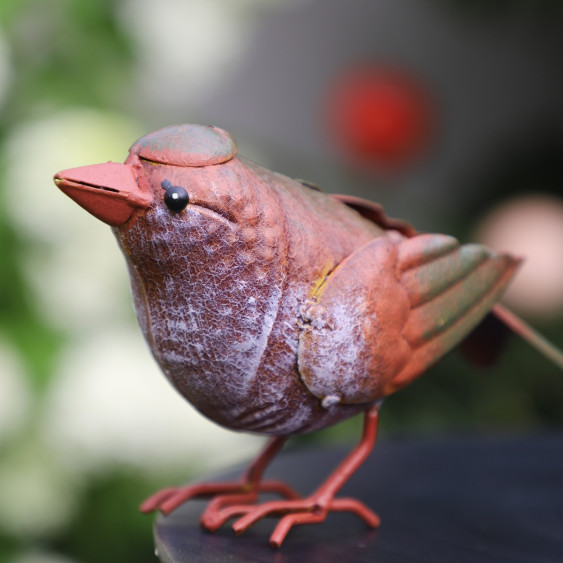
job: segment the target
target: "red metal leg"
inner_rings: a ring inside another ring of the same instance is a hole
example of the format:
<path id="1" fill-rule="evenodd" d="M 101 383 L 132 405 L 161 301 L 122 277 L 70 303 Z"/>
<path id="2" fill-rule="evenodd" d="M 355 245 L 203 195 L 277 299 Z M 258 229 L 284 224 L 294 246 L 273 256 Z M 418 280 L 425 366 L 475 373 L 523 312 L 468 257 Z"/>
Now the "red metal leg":
<path id="1" fill-rule="evenodd" d="M 237 515 L 243 515 L 232 525 L 235 532 L 239 534 L 245 531 L 253 524 L 262 518 L 269 515 L 283 515 L 270 538 L 270 546 L 279 548 L 293 525 L 323 522 L 330 511 L 346 511 L 353 512 L 371 527 L 376 528 L 380 523 L 380 517 L 359 501 L 348 498 L 334 498 L 337 493 L 346 482 L 365 460 L 372 450 L 376 440 L 378 421 L 378 407 L 373 407 L 365 416 L 363 434 L 358 445 L 316 491 L 308 497 L 302 499 L 273 501 L 256 506 L 230 506 L 225 512 L 230 517 Z"/>
<path id="2" fill-rule="evenodd" d="M 145 512 L 158 509 L 167 514 L 189 499 L 194 497 L 216 495 L 210 502 L 201 518 L 202 527 L 213 532 L 229 519 L 236 516 L 241 517 L 233 523 L 233 530 L 239 535 L 264 516 L 277 515 L 282 517 L 270 538 L 270 546 L 279 548 L 293 525 L 323 522 L 330 511 L 345 511 L 354 513 L 370 527 L 375 528 L 379 526 L 380 520 L 378 516 L 360 501 L 350 498 L 335 498 L 336 494 L 370 454 L 376 440 L 378 421 L 378 407 L 373 407 L 365 416 L 363 434 L 359 443 L 318 489 L 308 497 L 300 498 L 290 487 L 279 481 L 260 481 L 267 466 L 286 441 L 286 438 L 273 438 L 259 456 L 249 467 L 238 483 L 213 483 L 189 486 L 184 488 L 168 489 L 158 492 L 144 502 L 140 509 Z M 261 492 L 275 492 L 287 498 L 255 505 Z"/>

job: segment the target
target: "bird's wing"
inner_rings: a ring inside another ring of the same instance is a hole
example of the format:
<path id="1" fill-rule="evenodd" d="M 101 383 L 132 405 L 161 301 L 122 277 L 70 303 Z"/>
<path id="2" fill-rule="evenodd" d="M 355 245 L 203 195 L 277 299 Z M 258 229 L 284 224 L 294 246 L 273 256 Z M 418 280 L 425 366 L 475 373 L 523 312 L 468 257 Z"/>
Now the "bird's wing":
<path id="1" fill-rule="evenodd" d="M 460 342 L 473 330 L 492 308 L 510 281 L 521 259 L 505 254 L 497 254 L 483 245 L 471 244 L 460 246 L 455 238 L 444 235 L 425 234 L 403 241 L 399 246 L 397 266 L 397 276 L 409 297 L 411 309 L 402 332 L 412 350 L 412 357 L 390 384 L 387 391 L 393 392 L 405 386 Z"/>
<path id="2" fill-rule="evenodd" d="M 511 334 L 510 330 L 503 319 L 502 321 L 493 311 L 486 315 L 470 334 L 462 341 L 460 349 L 464 356 L 475 365 L 482 367 L 490 365 L 497 361 L 505 347 Z M 329 196 L 343 203 L 355 210 L 365 218 L 375 223 L 386 230 L 395 230 L 410 238 L 419 234 L 409 223 L 399 219 L 389 218 L 380 204 L 346 194 L 333 194 Z"/>
<path id="3" fill-rule="evenodd" d="M 324 404 L 341 403 L 351 404 L 366 403 L 382 397 L 385 386 L 407 363 L 411 355 L 410 347 L 400 333 L 410 312 L 410 302 L 406 292 L 395 275 L 398 256 L 397 239 L 405 239 L 396 233 L 396 237 L 382 236 L 374 239 L 357 250 L 338 265 L 311 297 L 311 301 L 303 308 L 298 350 L 298 367 L 302 381 L 312 394 L 320 398 Z"/>
<path id="4" fill-rule="evenodd" d="M 330 197 L 348 206 L 356 211 L 365 218 L 375 223 L 379 226 L 387 230 L 395 230 L 407 237 L 411 237 L 417 234 L 416 230 L 407 222 L 400 219 L 389 218 L 381 205 L 361 198 L 345 194 L 330 194 Z"/>
<path id="5" fill-rule="evenodd" d="M 461 341 L 491 309 L 512 276 L 519 261 L 507 255 L 498 255 L 480 245 L 459 245 L 456 239 L 443 235 L 423 235 L 407 238 L 396 234 L 392 236 L 378 237 L 357 250 L 338 266 L 316 292 L 303 312 L 303 321 L 298 350 L 298 365 L 302 380 L 312 393 L 327 402 L 358 403 L 374 401 L 407 385 Z"/>

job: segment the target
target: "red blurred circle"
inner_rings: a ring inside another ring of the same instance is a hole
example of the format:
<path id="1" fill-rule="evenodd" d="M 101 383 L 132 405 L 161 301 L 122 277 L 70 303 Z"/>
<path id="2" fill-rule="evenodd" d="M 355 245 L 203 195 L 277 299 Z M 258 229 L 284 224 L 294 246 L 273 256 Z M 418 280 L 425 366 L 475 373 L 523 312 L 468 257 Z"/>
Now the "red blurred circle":
<path id="1" fill-rule="evenodd" d="M 326 118 L 330 136 L 345 158 L 359 165 L 373 165 L 388 168 L 400 167 L 408 162 L 427 145 L 431 128 L 432 116 L 431 106 L 427 92 L 412 76 L 398 69 L 383 68 L 365 66 L 346 71 L 339 76 L 327 93 Z"/>

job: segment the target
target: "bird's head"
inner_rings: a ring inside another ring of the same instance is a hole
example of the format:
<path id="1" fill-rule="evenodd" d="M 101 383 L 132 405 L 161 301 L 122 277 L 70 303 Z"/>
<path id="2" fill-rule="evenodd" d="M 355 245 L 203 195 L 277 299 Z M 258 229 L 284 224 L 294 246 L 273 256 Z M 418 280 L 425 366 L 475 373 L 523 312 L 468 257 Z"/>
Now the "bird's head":
<path id="1" fill-rule="evenodd" d="M 151 208 L 161 208 L 178 217 L 190 206 L 204 212 L 214 212 L 223 217 L 233 219 L 237 209 L 237 191 L 213 181 L 210 172 L 215 166 L 230 161 L 236 154 L 236 144 L 230 135 L 221 129 L 209 126 L 181 125 L 164 128 L 143 137 L 132 145 L 128 159 L 123 163 L 110 162 L 79 167 L 62 171 L 55 175 L 54 181 L 60 189 L 94 216 L 113 227 L 128 228 Z"/>
<path id="2" fill-rule="evenodd" d="M 180 125 L 168 127 L 146 135 L 134 143 L 125 163 L 108 162 L 65 170 L 55 174 L 54 181 L 60 189 L 94 216 L 113 227 L 127 254 L 138 257 L 146 252 L 148 247 L 138 242 L 151 240 L 152 254 L 155 247 L 161 246 L 160 258 L 165 259 L 162 253 L 173 244 L 189 245 L 198 241 L 206 247 L 215 244 L 213 237 L 250 248 L 269 198 L 260 179 L 246 164 L 236 157 L 237 149 L 235 141 L 228 133 L 216 127 L 196 125 Z"/>

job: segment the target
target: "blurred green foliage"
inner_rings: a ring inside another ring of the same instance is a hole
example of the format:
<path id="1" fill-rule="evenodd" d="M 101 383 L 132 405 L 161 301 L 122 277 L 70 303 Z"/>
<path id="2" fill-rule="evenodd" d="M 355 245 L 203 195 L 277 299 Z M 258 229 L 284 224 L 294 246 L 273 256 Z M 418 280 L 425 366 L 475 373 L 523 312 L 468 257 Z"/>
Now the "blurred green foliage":
<path id="1" fill-rule="evenodd" d="M 95 2 L 75 0 L 32 0 L 18 1 L 4 0 L 0 9 L 2 31 L 9 47 L 10 62 L 12 68 L 10 85 L 0 113 L 0 148 L 4 143 L 11 130 L 18 124 L 70 105 L 117 108 L 124 104 L 128 82 L 130 78 L 133 49 L 126 34 L 117 22 L 115 14 L 116 4 L 110 0 Z M 2 264 L 0 272 L 0 329 L 18 346 L 37 385 L 44 385 L 51 371 L 53 358 L 62 337 L 39 316 L 30 300 L 29 289 L 21 268 L 21 256 L 25 254 L 27 241 L 15 229 L 4 205 L 0 205 L 0 249 Z M 6 153 L 1 151 L 0 172 L 6 169 Z M 18 187 L 0 185 L 0 196 L 6 191 Z"/>
<path id="2" fill-rule="evenodd" d="M 116 3 L 111 0 L 88 1 L 76 0 L 3 0 L 0 7 L 1 31 L 8 46 L 11 67 L 10 80 L 0 113 L 0 177 L 5 179 L 6 159 L 5 142 L 17 124 L 48 115 L 55 110 L 71 106 L 85 106 L 123 111 L 131 75 L 133 51 L 129 38 L 116 18 Z M 87 485 L 71 525 L 47 537 L 16 537 L 0 527 L 0 561 L 8 561 L 26 553 L 54 553 L 82 562 L 113 561 L 154 561 L 150 518 L 144 518 L 137 511 L 139 500 L 158 486 L 139 475 L 118 472 L 92 479 Z M 49 324 L 36 308 L 23 267 L 22 257 L 28 252 L 30 241 L 15 226 L 4 203 L 7 191 L 19 188 L 2 182 L 0 186 L 0 334 L 19 351 L 34 387 L 38 402 L 49 384 L 54 362 L 67 336 Z M 0 464 L 15 446 L 10 441 L 0 445 Z M 18 439 L 25 440 L 30 430 L 24 430 Z M 24 207 L 38 202 L 21 201 Z M 44 508 L 48 518 L 49 507 Z"/>
<path id="3" fill-rule="evenodd" d="M 12 64 L 16 70 L 12 87 L 12 95 L 8 99 L 3 112 L 3 125 L 7 126 L 30 116 L 33 112 L 71 105 L 82 105 L 114 108 L 125 105 L 126 99 L 125 95 L 130 78 L 133 50 L 128 37 L 116 19 L 115 12 L 117 4 L 109 0 L 95 2 L 74 0 L 51 0 L 45 3 L 38 0 L 28 0 L 24 2 L 9 3 L 4 30 L 11 47 Z"/>

